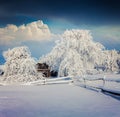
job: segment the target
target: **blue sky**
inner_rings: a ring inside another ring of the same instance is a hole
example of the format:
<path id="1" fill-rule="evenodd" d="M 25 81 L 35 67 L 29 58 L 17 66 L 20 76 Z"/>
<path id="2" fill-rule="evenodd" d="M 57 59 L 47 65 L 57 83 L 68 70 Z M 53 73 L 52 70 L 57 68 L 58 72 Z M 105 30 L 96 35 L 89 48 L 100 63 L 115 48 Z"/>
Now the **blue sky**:
<path id="1" fill-rule="evenodd" d="M 7 27 L 8 24 L 12 24 L 15 25 L 14 30 L 16 26 L 17 28 L 23 24 L 27 25 L 27 24 L 35 21 L 42 20 L 44 24 L 47 24 L 48 28 L 49 29 L 51 34 L 61 34 L 67 29 L 86 29 L 91 30 L 93 37 L 94 40 L 102 43 L 106 48 L 107 49 L 115 49 L 120 50 L 120 33 L 119 35 L 120 29 L 120 1 L 118 0 L 72 0 L 68 1 L 62 0 L 29 0 L 1 0 L 0 3 L 0 26 L 1 30 L 3 29 L 10 28 L 12 27 Z M 30 49 L 32 53 L 32 56 L 38 58 L 44 54 L 48 53 L 53 47 L 55 45 L 55 41 L 57 37 L 52 38 L 49 40 L 43 39 L 39 41 L 26 39 L 16 39 L 20 36 L 15 36 L 16 40 L 13 41 L 11 37 L 14 35 L 9 34 L 9 36 L 7 33 L 11 33 L 8 29 L 6 34 L 6 30 L 1 32 L 0 33 L 0 55 L 1 57 L 2 52 L 10 47 L 11 48 L 17 46 L 23 45 L 27 45 Z M 8 36 L 9 38 L 9 43 L 5 40 Z M 0 57 L 0 62 L 1 60 L 2 62 L 2 58 Z M 36 51 L 39 50 L 39 53 Z M 1 37 L 5 37 L 5 39 L 3 38 Z"/>

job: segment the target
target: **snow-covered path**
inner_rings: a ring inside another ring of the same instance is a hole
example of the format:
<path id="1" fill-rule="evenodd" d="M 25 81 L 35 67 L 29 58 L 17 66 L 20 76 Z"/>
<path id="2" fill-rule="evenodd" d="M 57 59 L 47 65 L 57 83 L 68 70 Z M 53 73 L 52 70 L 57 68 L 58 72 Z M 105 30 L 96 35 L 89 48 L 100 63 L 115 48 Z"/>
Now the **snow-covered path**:
<path id="1" fill-rule="evenodd" d="M 100 92 L 97 92 L 83 88 L 76 86 L 65 84 L 59 84 L 55 85 L 51 85 L 33 86 L 1 86 L 0 89 L 0 117 L 120 117 L 120 101 L 117 100 L 109 96 L 105 95 Z"/>

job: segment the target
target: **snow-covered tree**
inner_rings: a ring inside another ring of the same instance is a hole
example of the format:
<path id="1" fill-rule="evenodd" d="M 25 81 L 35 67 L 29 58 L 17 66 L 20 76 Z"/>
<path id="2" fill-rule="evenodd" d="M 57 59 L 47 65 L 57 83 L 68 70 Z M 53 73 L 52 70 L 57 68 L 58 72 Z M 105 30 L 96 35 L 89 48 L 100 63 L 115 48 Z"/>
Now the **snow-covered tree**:
<path id="1" fill-rule="evenodd" d="M 116 50 L 113 50 L 109 51 L 105 51 L 106 55 L 105 53 L 106 59 L 104 64 L 106 69 L 105 70 L 110 72 L 119 71 L 119 66 L 117 62 L 118 61 L 120 60 L 120 56 Z"/>
<path id="2" fill-rule="evenodd" d="M 29 50 L 26 46 L 21 46 L 23 47 L 18 47 L 11 49 L 10 49 L 7 51 L 3 53 L 4 59 L 5 57 L 6 62 L 4 66 L 4 76 L 3 80 L 13 82 L 24 82 L 37 80 L 38 78 L 42 78 L 42 74 L 41 73 L 39 77 L 35 67 L 36 63 L 34 59 L 32 58 Z"/>
<path id="3" fill-rule="evenodd" d="M 114 51 L 107 51 L 103 45 L 97 42 L 93 41 L 91 34 L 89 30 L 76 30 L 72 29 L 74 30 L 66 30 L 62 36 L 61 40 L 59 40 L 56 44 L 56 45 L 50 53 L 45 56 L 44 55 L 41 59 L 40 57 L 40 62 L 46 62 L 51 68 L 51 70 L 58 71 L 58 75 L 61 76 L 74 75 L 74 76 L 78 75 L 89 74 L 99 73 L 100 67 L 101 66 L 103 72 L 103 70 L 107 71 L 107 69 L 111 70 L 112 71 L 118 71 L 118 66 L 116 62 L 118 54 L 117 55 L 117 51 L 113 50 Z"/>

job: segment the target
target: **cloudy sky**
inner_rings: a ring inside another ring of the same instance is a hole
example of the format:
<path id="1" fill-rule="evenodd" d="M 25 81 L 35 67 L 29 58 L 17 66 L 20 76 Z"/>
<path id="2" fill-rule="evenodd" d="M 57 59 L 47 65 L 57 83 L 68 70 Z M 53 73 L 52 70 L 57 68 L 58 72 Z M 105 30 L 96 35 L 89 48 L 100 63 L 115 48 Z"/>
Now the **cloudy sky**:
<path id="1" fill-rule="evenodd" d="M 54 42 L 56 38 L 55 34 L 61 34 L 67 29 L 87 29 L 91 30 L 94 40 L 97 41 L 101 42 L 107 49 L 114 49 L 120 50 L 120 1 L 118 0 L 63 0 L 0 0 L 0 57 L 2 52 L 10 47 L 14 47 L 20 45 L 28 45 L 31 50 L 33 56 L 39 58 L 41 55 L 46 53 L 50 51 L 54 45 Z M 39 53 L 38 55 L 38 51 L 39 49 Z"/>

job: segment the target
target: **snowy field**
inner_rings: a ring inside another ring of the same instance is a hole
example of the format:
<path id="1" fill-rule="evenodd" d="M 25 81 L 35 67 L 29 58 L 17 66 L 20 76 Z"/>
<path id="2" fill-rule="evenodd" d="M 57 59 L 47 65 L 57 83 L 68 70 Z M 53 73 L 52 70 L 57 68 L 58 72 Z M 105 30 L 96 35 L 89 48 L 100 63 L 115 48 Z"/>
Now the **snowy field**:
<path id="1" fill-rule="evenodd" d="M 68 84 L 53 84 L 55 85 L 51 85 L 31 86 L 1 86 L 0 89 L 0 117 L 120 117 L 120 101 L 117 99 L 111 97 L 111 96 L 103 94 L 103 93 L 91 90 L 86 89 L 81 87 Z"/>

